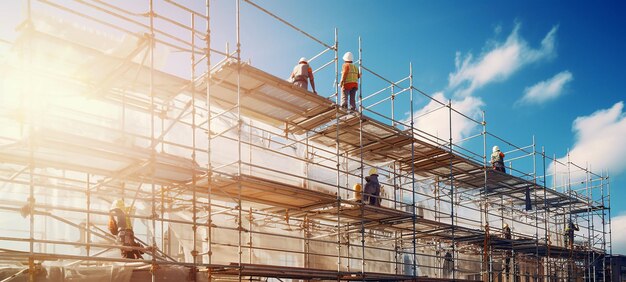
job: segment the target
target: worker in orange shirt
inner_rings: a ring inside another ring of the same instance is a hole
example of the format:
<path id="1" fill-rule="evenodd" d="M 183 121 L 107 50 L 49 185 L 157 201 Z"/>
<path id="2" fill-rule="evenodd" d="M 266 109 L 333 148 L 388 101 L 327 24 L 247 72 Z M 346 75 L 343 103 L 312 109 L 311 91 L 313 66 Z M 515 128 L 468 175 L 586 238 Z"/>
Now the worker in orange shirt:
<path id="1" fill-rule="evenodd" d="M 342 88 L 341 105 L 344 109 L 347 109 L 348 101 L 348 95 L 350 99 L 350 109 L 354 111 L 356 107 L 355 95 L 358 88 L 358 79 L 360 78 L 360 74 L 357 66 L 353 64 L 353 56 L 351 52 L 346 52 L 343 57 L 344 63 L 342 67 L 342 72 L 340 84 L 341 88 Z"/>
<path id="2" fill-rule="evenodd" d="M 312 82 L 311 83 L 312 89 L 314 93 L 316 93 L 313 72 L 305 57 L 301 57 L 298 64 L 294 68 L 290 76 L 290 78 L 293 84 L 306 90 L 308 90 L 308 81 Z"/>

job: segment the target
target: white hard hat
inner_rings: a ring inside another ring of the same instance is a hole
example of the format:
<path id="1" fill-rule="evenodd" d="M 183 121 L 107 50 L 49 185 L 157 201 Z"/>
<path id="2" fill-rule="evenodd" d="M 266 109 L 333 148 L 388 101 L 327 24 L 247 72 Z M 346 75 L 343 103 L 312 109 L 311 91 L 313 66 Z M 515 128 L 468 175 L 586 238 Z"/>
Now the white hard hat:
<path id="1" fill-rule="evenodd" d="M 126 207 L 123 200 L 119 199 L 114 201 L 113 202 L 111 206 L 110 210 L 114 210 L 114 209 L 118 208 L 125 211 Z"/>
<path id="2" fill-rule="evenodd" d="M 504 223 L 503 228 L 505 228 L 509 227 L 507 223 Z"/>
<path id="3" fill-rule="evenodd" d="M 346 52 L 343 56 L 343 60 L 346 61 L 353 61 L 353 54 L 350 52 Z"/>
<path id="4" fill-rule="evenodd" d="M 301 57 L 298 62 L 307 62 L 307 61 L 306 57 Z"/>
<path id="5" fill-rule="evenodd" d="M 495 152 L 500 151 L 499 147 L 497 146 L 493 146 L 493 147 L 492 151 Z"/>

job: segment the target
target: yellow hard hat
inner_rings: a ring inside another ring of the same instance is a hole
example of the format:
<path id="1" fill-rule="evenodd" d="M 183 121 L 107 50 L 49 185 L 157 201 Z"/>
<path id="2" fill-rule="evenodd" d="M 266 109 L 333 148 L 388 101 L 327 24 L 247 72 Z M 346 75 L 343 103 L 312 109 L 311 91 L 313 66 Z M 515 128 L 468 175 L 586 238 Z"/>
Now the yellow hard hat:
<path id="1" fill-rule="evenodd" d="M 118 208 L 124 211 L 126 208 L 124 201 L 120 199 L 118 199 L 113 202 L 110 209 L 111 210 Z"/>
<path id="2" fill-rule="evenodd" d="M 369 175 L 378 175 L 377 170 L 376 168 L 371 168 L 369 171 Z"/>
<path id="3" fill-rule="evenodd" d="M 504 223 L 503 228 L 505 228 L 509 227 L 507 223 Z"/>
<path id="4" fill-rule="evenodd" d="M 354 183 L 353 190 L 357 191 L 361 191 L 362 189 L 362 187 L 360 183 L 356 183 L 355 185 Z"/>

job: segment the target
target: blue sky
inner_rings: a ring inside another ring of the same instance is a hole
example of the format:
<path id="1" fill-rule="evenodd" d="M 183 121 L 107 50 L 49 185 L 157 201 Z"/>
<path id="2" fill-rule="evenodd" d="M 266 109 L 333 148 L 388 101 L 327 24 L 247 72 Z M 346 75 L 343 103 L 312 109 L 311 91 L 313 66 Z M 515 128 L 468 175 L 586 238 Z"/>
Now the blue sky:
<path id="1" fill-rule="evenodd" d="M 331 45 L 333 41 L 334 28 L 338 28 L 340 57 L 345 51 L 357 52 L 358 36 L 363 40 L 364 64 L 393 81 L 407 76 L 409 61 L 413 64 L 415 87 L 445 100 L 450 99 L 470 116 L 479 118 L 481 109 L 486 112 L 488 130 L 518 145 L 530 145 L 533 134 L 539 146 L 544 146 L 549 154 L 562 159 L 569 147 L 574 159 L 583 165 L 588 161 L 594 170 L 608 169 L 611 174 L 613 229 L 615 233 L 626 232 L 626 204 L 619 200 L 626 196 L 623 187 L 626 183 L 626 113 L 622 103 L 626 98 L 626 73 L 623 69 L 626 64 L 626 3 L 618 1 L 369 1 L 344 0 L 283 1 L 257 1 L 260 5 Z M 321 51 L 323 47 L 246 4 L 242 3 L 241 34 L 242 56 L 254 65 L 271 73 L 286 78 L 299 56 L 309 57 Z M 234 1 L 212 1 L 212 48 L 223 50 L 229 41 L 231 52 L 235 47 Z M 2 39 L 12 40 L 14 23 L 19 22 L 16 3 L 2 2 Z M 317 84 L 320 95 L 332 95 L 332 70 L 326 69 L 319 74 Z M 383 84 L 371 76 L 364 76 L 364 94 L 378 90 Z M 459 124 L 457 136 L 468 136 L 480 130 L 470 124 Z M 186 74 L 176 58 L 169 58 L 168 66 L 174 71 Z M 432 119 L 420 123 L 432 130 L 439 130 L 440 122 Z M 426 99 L 416 99 L 415 111 L 427 108 Z M 626 240 L 620 241 L 614 236 L 614 242 L 626 254 Z M 397 113 L 409 113 L 407 103 L 398 105 Z M 136 1 L 136 10 L 145 12 L 145 2 Z M 317 67 L 330 58 L 328 54 L 312 65 Z M 195 1 L 198 11 L 205 11 L 202 6 Z"/>

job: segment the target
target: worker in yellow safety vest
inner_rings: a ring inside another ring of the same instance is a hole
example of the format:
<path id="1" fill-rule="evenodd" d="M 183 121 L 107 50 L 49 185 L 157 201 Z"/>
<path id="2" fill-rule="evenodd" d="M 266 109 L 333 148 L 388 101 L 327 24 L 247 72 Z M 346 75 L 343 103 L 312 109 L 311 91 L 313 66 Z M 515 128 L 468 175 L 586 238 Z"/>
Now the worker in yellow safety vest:
<path id="1" fill-rule="evenodd" d="M 348 101 L 348 95 L 350 100 L 350 109 L 354 111 L 356 108 L 356 102 L 355 98 L 356 92 L 358 88 L 358 80 L 361 76 L 358 68 L 353 62 L 353 56 L 351 52 L 346 52 L 343 57 L 344 63 L 342 67 L 342 71 L 340 85 L 342 89 L 341 104 L 341 108 L 347 109 Z"/>
<path id="2" fill-rule="evenodd" d="M 571 220 L 570 219 L 564 231 L 565 235 L 564 233 L 565 244 L 568 248 L 573 250 L 574 240 L 575 235 L 574 233 L 575 231 L 579 231 L 579 226 L 576 224 Z"/>
<path id="3" fill-rule="evenodd" d="M 353 188 L 355 195 L 355 199 L 357 202 L 361 202 L 362 200 L 362 187 L 360 183 L 356 183 L 353 187 Z"/>
<path id="4" fill-rule="evenodd" d="M 139 247 L 140 245 L 136 243 L 132 226 L 132 221 L 129 214 L 129 208 L 126 207 L 123 200 L 119 199 L 112 203 L 109 213 L 109 230 L 113 235 L 117 235 L 117 242 L 123 246 L 121 249 L 121 254 L 123 258 L 142 259 L 143 252 L 139 250 L 123 247 Z"/>

